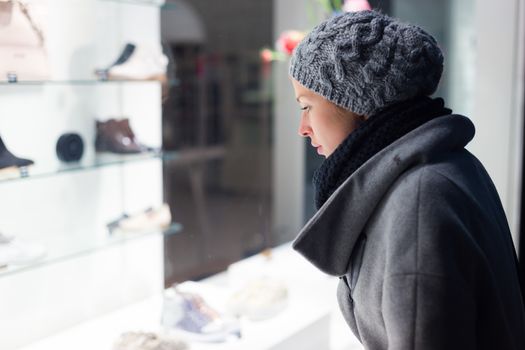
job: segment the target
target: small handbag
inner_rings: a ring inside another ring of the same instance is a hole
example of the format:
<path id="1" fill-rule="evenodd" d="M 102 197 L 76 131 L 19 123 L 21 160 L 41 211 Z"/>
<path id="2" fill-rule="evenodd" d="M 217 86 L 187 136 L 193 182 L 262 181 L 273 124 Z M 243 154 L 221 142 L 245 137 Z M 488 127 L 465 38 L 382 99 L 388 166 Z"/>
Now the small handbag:
<path id="1" fill-rule="evenodd" d="M 44 45 L 44 35 L 42 31 L 34 22 L 31 16 L 27 5 L 18 0 L 0 0 L 0 81 L 7 81 L 12 82 L 34 80 L 39 81 L 49 79 L 49 66 L 47 54 Z"/>

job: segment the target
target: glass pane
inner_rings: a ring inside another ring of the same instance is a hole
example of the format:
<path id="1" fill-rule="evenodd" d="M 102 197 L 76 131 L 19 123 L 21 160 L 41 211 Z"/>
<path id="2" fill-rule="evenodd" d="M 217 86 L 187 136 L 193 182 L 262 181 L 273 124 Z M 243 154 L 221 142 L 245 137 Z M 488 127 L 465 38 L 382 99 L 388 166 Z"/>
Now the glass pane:
<path id="1" fill-rule="evenodd" d="M 95 251 L 108 248 L 115 245 L 121 244 L 127 241 L 155 234 L 162 234 L 166 236 L 171 236 L 181 231 L 182 227 L 179 223 L 172 223 L 169 227 L 163 230 L 147 230 L 139 232 L 131 232 L 112 234 L 101 228 L 99 232 L 95 233 L 91 231 L 79 230 L 68 232 L 57 232 L 53 234 L 47 234 L 39 240 L 32 240 L 30 243 L 24 242 L 24 250 L 32 252 L 35 256 L 34 261 L 0 267 L 0 277 L 33 269 L 89 254 Z M 38 251 L 42 251 L 41 258 L 35 257 Z"/>
<path id="2" fill-rule="evenodd" d="M 271 244 L 270 220 L 271 174 L 271 100 L 269 96 L 270 76 L 261 63 L 259 52 L 264 46 L 272 46 L 272 1 L 243 2 L 228 0 L 222 1 L 190 0 L 166 2 L 177 10 L 161 12 L 162 40 L 169 49 L 175 63 L 170 71 L 178 80 L 178 86 L 170 88 L 163 105 L 163 148 L 171 150 L 200 150 L 201 155 L 190 162 L 169 165 L 164 168 L 164 195 L 173 210 L 175 220 L 181 222 L 185 228 L 181 235 L 166 239 L 166 286 L 176 281 L 205 276 L 225 269 L 231 263 L 261 250 Z M 205 155 L 216 146 L 225 151 L 212 158 Z"/>
<path id="3" fill-rule="evenodd" d="M 147 83 L 158 84 L 158 81 L 152 81 L 130 80 L 102 80 L 88 79 L 86 80 L 25 80 L 14 82 L 0 81 L 0 85 L 5 85 L 14 87 L 17 86 L 28 86 L 51 85 L 87 85 L 110 84 L 143 84 Z M 172 86 L 177 84 L 177 80 L 174 80 L 167 83 Z"/>
<path id="4" fill-rule="evenodd" d="M 438 91 L 434 94 L 444 98 L 448 106 L 456 113 L 467 115 L 472 115 L 475 80 L 475 47 L 476 43 L 475 22 L 475 0 L 460 1 L 402 0 L 391 0 L 389 14 L 421 26 L 436 38 L 445 56 L 445 66 L 442 79 Z"/>
<path id="5" fill-rule="evenodd" d="M 175 152 L 167 152 L 159 153 L 151 152 L 141 153 L 142 154 L 130 155 L 102 154 L 93 153 L 83 157 L 81 161 L 69 163 L 60 162 L 58 159 L 53 162 L 49 162 L 42 164 L 38 163 L 30 166 L 6 170 L 0 172 L 0 183 L 9 181 L 24 180 L 52 176 L 67 172 L 82 171 L 103 167 L 148 160 L 156 158 L 160 158 L 168 160 L 178 159 L 179 155 Z"/>

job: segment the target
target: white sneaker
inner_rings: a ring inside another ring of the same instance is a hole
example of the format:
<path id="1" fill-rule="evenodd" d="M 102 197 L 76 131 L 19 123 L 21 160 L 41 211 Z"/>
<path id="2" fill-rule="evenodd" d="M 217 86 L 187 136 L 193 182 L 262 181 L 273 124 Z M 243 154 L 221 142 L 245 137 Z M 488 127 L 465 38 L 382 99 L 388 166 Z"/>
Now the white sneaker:
<path id="1" fill-rule="evenodd" d="M 240 316 L 244 316 L 251 320 L 255 321 L 267 319 L 276 315 L 286 307 L 288 300 L 288 291 L 284 282 L 278 279 L 263 276 L 249 282 L 230 297 L 227 303 L 228 308 L 232 313 Z"/>
<path id="2" fill-rule="evenodd" d="M 157 80 L 166 81 L 166 70 L 168 63 L 168 58 L 163 54 L 160 46 L 156 47 L 145 45 L 135 45 L 135 49 L 129 58 L 124 63 L 113 66 L 108 70 L 108 78 L 116 80 L 122 79 L 141 80 Z"/>
<path id="3" fill-rule="evenodd" d="M 29 264 L 37 261 L 44 257 L 46 252 L 44 247 L 24 242 L 11 236 L 8 236 L 0 233 L 0 267 L 11 265 L 18 265 Z"/>
<path id="4" fill-rule="evenodd" d="M 132 215 L 125 215 L 121 218 L 107 225 L 111 233 L 121 234 L 147 232 L 157 230 L 163 230 L 168 228 L 172 222 L 171 212 L 168 204 L 164 204 L 156 209 L 151 208 L 139 213 Z"/>

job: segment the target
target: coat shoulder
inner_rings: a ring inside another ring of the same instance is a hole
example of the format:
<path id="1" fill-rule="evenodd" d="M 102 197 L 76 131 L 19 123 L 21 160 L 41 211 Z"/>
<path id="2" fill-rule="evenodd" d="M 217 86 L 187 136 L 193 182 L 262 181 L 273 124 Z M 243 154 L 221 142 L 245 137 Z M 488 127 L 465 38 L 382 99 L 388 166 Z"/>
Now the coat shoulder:
<path id="1" fill-rule="evenodd" d="M 466 199 L 475 186 L 482 186 L 486 183 L 492 184 L 489 177 L 484 171 L 481 175 L 479 169 L 482 165 L 471 155 L 465 151 L 435 160 L 431 162 L 422 163 L 408 170 L 392 185 L 390 194 L 396 197 L 407 197 L 414 200 L 413 205 L 418 205 L 438 200 L 450 202 L 450 205 L 456 204 L 458 200 Z"/>

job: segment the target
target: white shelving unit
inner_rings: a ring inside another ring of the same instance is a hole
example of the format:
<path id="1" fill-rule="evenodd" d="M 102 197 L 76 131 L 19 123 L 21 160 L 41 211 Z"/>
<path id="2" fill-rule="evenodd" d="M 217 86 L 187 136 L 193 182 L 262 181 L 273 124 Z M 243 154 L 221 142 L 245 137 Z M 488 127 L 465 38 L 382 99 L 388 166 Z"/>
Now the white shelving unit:
<path id="1" fill-rule="evenodd" d="M 163 289 L 163 235 L 155 232 L 131 236 L 109 237 L 105 225 L 125 212 L 132 213 L 162 204 L 162 164 L 160 158 L 151 156 L 119 157 L 100 161 L 94 150 L 95 121 L 118 117 L 129 117 L 133 129 L 143 143 L 155 147 L 161 146 L 161 87 L 159 82 L 145 81 L 100 82 L 95 79 L 94 70 L 108 65 L 116 59 L 127 42 L 160 44 L 160 0 L 26 0 L 43 27 L 51 74 L 49 80 L 0 84 L 0 135 L 7 146 L 14 154 L 34 160 L 36 164 L 25 179 L 0 178 L 0 231 L 26 241 L 44 246 L 48 252 L 45 258 L 33 264 L 0 269 L 0 350 L 16 349 L 80 323 L 158 294 Z M 82 136 L 86 148 L 82 163 L 74 166 L 61 164 L 56 159 L 55 146 L 59 136 L 67 132 L 76 132 Z M 175 225 L 170 232 L 178 231 Z"/>

